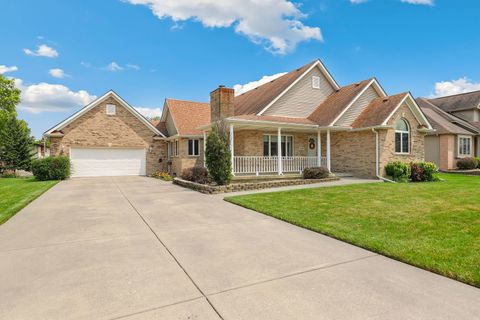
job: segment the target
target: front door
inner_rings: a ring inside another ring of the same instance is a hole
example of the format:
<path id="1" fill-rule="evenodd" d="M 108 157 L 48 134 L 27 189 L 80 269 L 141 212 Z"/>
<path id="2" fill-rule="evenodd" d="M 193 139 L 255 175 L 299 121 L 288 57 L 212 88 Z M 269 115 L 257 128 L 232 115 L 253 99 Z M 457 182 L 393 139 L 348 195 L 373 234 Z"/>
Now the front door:
<path id="1" fill-rule="evenodd" d="M 313 136 L 309 136 L 308 138 L 307 145 L 307 155 L 310 157 L 316 157 L 317 155 L 317 137 Z"/>

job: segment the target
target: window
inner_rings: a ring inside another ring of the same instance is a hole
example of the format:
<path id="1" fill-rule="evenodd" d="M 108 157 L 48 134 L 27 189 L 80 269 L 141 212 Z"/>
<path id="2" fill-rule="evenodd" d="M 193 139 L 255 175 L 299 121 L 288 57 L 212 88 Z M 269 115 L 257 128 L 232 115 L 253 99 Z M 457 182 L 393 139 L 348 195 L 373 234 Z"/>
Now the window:
<path id="1" fill-rule="evenodd" d="M 472 141 L 471 137 L 467 136 L 459 136 L 458 139 L 458 154 L 460 157 L 463 156 L 470 156 L 471 154 L 471 147 Z"/>
<path id="2" fill-rule="evenodd" d="M 278 156 L 278 135 L 264 135 L 263 140 L 263 156 Z M 281 138 L 281 144 L 282 156 L 293 157 L 293 136 L 283 135 Z"/>
<path id="3" fill-rule="evenodd" d="M 106 107 L 106 114 L 109 115 L 115 115 L 116 113 L 116 105 L 111 104 L 107 104 Z"/>
<path id="4" fill-rule="evenodd" d="M 199 140 L 197 139 L 189 139 L 188 142 L 188 155 L 191 156 L 198 156 L 199 154 Z"/>
<path id="5" fill-rule="evenodd" d="M 316 76 L 312 76 L 312 88 L 317 89 L 321 88 L 320 87 L 320 77 Z"/>
<path id="6" fill-rule="evenodd" d="M 177 140 L 174 141 L 173 150 L 173 154 L 174 156 L 178 156 L 179 154 L 179 141 Z"/>
<path id="7" fill-rule="evenodd" d="M 396 124 L 395 129 L 395 152 L 398 153 L 404 154 L 408 154 L 410 150 L 410 131 L 408 123 L 405 119 L 399 119 Z"/>

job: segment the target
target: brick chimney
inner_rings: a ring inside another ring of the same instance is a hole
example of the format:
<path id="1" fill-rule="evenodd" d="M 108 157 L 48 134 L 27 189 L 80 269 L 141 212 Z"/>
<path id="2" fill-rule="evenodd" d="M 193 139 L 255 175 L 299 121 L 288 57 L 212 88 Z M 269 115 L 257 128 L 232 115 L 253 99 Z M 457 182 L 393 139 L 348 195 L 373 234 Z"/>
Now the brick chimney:
<path id="1" fill-rule="evenodd" d="M 234 89 L 227 88 L 221 84 L 218 88 L 210 93 L 211 120 L 213 122 L 214 122 L 230 117 L 234 116 Z"/>

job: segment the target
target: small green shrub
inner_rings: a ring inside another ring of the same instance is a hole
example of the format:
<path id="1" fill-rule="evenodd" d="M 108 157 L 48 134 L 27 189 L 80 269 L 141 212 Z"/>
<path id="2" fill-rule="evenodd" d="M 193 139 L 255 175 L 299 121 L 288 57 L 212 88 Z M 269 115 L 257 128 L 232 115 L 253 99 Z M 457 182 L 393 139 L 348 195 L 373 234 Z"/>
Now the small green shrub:
<path id="1" fill-rule="evenodd" d="M 32 172 L 36 179 L 41 181 L 50 180 L 64 180 L 70 177 L 71 171 L 71 167 L 70 158 L 63 156 L 59 156 L 57 157 L 48 157 L 41 159 L 37 159 L 32 162 Z"/>
<path id="2" fill-rule="evenodd" d="M 475 157 L 475 159 L 477 162 L 477 168 L 480 168 L 480 157 Z"/>
<path id="3" fill-rule="evenodd" d="M 466 157 L 468 158 L 463 158 L 458 160 L 457 163 L 457 167 L 462 170 L 471 170 L 477 168 L 479 163 L 478 162 L 475 158 L 471 157 Z"/>
<path id="4" fill-rule="evenodd" d="M 303 172 L 303 178 L 306 179 L 323 179 L 329 177 L 330 174 L 328 169 L 325 167 L 308 167 L 310 168 L 305 168 Z"/>
<path id="5" fill-rule="evenodd" d="M 435 174 L 438 170 L 438 168 L 435 163 L 431 162 L 420 162 L 416 164 L 420 167 L 423 171 L 424 176 L 422 181 L 435 181 L 434 172 Z"/>
<path id="6" fill-rule="evenodd" d="M 165 172 L 158 171 L 154 173 L 153 172 L 152 177 L 155 178 L 160 179 L 166 181 L 172 181 L 173 179 L 169 173 Z"/>
<path id="7" fill-rule="evenodd" d="M 228 135 L 226 134 L 226 130 L 219 125 L 210 132 L 207 137 L 205 154 L 208 171 L 213 180 L 219 185 L 224 185 L 229 184 L 232 178 L 232 174 L 231 153 L 228 144 Z"/>
<path id="8" fill-rule="evenodd" d="M 187 168 L 182 171 L 181 178 L 185 180 L 194 182 L 202 184 L 206 184 L 209 183 L 209 177 L 207 169 L 203 167 L 190 167 L 192 168 Z"/>
<path id="9" fill-rule="evenodd" d="M 409 164 L 399 161 L 392 161 L 386 164 L 385 168 L 386 174 L 391 177 L 394 181 L 398 181 L 407 182 L 411 175 L 411 167 Z"/>

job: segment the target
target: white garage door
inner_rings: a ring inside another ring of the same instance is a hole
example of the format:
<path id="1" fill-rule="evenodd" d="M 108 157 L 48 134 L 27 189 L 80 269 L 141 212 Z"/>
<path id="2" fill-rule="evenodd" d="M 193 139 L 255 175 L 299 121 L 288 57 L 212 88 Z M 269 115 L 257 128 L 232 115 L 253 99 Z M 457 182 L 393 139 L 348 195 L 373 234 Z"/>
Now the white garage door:
<path id="1" fill-rule="evenodd" d="M 144 149 L 128 149 L 106 148 L 70 148 L 70 156 L 72 164 L 72 177 L 115 176 L 145 175 L 145 160 L 146 158 Z"/>

